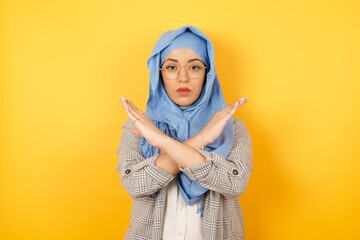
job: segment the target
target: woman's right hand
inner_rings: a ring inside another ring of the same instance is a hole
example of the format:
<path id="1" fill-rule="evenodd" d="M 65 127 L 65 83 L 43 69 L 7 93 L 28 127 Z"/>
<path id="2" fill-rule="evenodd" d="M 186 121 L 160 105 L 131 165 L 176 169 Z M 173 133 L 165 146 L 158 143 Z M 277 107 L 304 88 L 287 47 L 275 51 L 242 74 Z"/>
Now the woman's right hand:
<path id="1" fill-rule="evenodd" d="M 158 129 L 146 115 L 146 114 L 140 111 L 129 99 L 125 99 L 124 97 L 121 97 L 121 101 L 129 118 L 134 122 L 135 127 L 132 131 L 135 135 L 144 137 L 148 142 L 151 146 L 157 147 L 161 142 L 163 138 L 167 138 L 167 136 Z"/>
<path id="2" fill-rule="evenodd" d="M 243 97 L 232 105 L 229 106 L 221 110 L 216 113 L 205 127 L 197 134 L 200 138 L 202 142 L 202 146 L 205 146 L 212 143 L 219 137 L 223 130 L 226 125 L 227 121 L 232 117 L 236 110 L 237 110 L 247 102 L 247 97 Z"/>

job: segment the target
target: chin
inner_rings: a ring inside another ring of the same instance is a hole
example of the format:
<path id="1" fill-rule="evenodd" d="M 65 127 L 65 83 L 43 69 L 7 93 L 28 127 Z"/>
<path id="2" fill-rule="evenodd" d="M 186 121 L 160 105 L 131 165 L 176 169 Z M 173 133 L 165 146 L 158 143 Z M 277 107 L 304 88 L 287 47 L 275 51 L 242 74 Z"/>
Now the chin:
<path id="1" fill-rule="evenodd" d="M 191 107 L 189 106 L 193 105 L 194 102 L 180 102 L 176 103 L 178 106 L 183 107 Z"/>

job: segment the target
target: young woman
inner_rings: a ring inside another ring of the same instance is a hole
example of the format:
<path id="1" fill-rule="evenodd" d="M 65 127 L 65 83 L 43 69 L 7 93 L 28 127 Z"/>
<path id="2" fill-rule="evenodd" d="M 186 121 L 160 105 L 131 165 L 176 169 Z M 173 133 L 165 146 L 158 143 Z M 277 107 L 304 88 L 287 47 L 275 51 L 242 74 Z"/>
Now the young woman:
<path id="1" fill-rule="evenodd" d="M 192 26 L 184 26 L 176 30 L 166 32 L 158 40 L 148 61 L 148 67 L 150 71 L 150 94 L 147 104 L 146 113 L 142 113 L 129 99 L 120 98 L 129 119 L 123 126 L 121 142 L 118 151 L 119 163 L 118 167 L 123 185 L 133 199 L 130 224 L 125 239 L 186 239 L 197 240 L 244 239 L 243 221 L 238 198 L 247 186 L 252 169 L 252 149 L 250 136 L 244 124 L 240 119 L 233 117 L 234 112 L 247 102 L 247 98 L 242 98 L 229 106 L 225 102 L 215 70 L 213 46 L 209 39 L 198 29 Z"/>

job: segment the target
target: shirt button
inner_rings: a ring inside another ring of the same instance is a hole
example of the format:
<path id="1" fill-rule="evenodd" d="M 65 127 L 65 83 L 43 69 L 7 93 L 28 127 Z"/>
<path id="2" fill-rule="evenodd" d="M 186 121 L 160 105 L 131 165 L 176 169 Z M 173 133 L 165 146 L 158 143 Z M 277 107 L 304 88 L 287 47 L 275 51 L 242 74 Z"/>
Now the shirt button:
<path id="1" fill-rule="evenodd" d="M 234 175 L 238 175 L 238 170 L 234 169 L 233 172 Z"/>
<path id="2" fill-rule="evenodd" d="M 126 169 L 125 172 L 125 174 L 128 174 L 132 171 L 130 169 Z"/>

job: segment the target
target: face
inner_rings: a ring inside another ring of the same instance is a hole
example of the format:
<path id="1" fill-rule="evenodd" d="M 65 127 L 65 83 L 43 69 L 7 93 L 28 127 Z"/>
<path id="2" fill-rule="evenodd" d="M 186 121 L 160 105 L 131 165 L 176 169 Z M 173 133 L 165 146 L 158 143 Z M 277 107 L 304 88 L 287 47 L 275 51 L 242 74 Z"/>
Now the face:
<path id="1" fill-rule="evenodd" d="M 205 66 L 199 56 L 193 51 L 189 49 L 185 48 L 180 48 L 172 51 L 167 57 L 163 63 L 162 68 L 163 70 L 161 71 L 165 88 L 168 95 L 173 102 L 182 107 L 187 107 L 192 105 L 199 97 L 204 83 L 205 77 L 206 72 L 204 66 Z M 179 69 L 178 73 L 173 69 Z M 172 71 L 170 75 L 172 77 L 168 77 L 171 70 Z"/>

